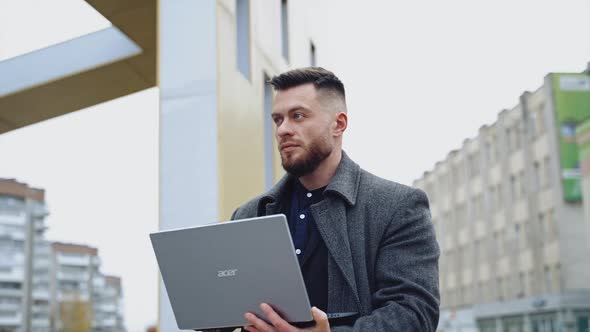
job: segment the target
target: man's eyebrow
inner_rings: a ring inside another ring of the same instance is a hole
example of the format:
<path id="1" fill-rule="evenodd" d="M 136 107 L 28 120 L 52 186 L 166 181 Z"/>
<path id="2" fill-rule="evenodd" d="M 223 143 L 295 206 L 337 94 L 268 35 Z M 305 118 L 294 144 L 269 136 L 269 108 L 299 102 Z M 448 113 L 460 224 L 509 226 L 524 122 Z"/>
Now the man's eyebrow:
<path id="1" fill-rule="evenodd" d="M 304 106 L 302 105 L 297 105 L 288 109 L 285 113 L 289 114 L 295 111 L 301 110 L 309 112 L 310 110 Z M 272 113 L 271 111 L 271 116 L 280 116 L 284 113 L 282 112 L 273 111 Z"/>

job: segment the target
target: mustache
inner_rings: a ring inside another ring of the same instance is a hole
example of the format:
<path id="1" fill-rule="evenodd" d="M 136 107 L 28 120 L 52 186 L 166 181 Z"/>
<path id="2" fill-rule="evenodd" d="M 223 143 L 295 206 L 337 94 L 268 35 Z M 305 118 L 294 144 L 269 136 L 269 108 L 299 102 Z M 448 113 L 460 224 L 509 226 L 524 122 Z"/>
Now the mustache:
<path id="1" fill-rule="evenodd" d="M 289 146 L 305 146 L 301 143 L 296 141 L 290 140 L 283 140 L 279 142 L 278 146 L 279 150 Z"/>

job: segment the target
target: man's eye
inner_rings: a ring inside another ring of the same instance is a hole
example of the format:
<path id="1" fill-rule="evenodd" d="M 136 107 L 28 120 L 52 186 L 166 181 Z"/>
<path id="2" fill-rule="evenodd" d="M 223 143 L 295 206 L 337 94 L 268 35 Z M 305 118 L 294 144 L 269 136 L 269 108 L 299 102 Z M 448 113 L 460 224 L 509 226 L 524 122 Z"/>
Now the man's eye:
<path id="1" fill-rule="evenodd" d="M 277 125 L 279 125 L 281 121 L 281 118 L 277 117 L 275 118 L 273 118 L 273 122 Z"/>
<path id="2" fill-rule="evenodd" d="M 296 119 L 300 119 L 304 117 L 302 113 L 294 113 L 293 117 Z"/>

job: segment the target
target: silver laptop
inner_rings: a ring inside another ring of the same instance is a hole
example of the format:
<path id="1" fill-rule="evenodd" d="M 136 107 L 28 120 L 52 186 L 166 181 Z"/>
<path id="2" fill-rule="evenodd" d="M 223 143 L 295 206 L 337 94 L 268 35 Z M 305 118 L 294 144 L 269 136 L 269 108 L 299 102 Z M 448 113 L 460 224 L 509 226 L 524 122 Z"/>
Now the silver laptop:
<path id="1" fill-rule="evenodd" d="M 168 231 L 163 231 L 150 234 L 152 244 L 179 329 L 200 329 L 243 326 L 249 324 L 243 315 L 247 312 L 252 312 L 263 318 L 265 317 L 258 305 L 263 302 L 268 303 L 283 317 L 290 322 L 305 322 L 312 321 L 311 308 L 285 216 L 281 214 Z"/>

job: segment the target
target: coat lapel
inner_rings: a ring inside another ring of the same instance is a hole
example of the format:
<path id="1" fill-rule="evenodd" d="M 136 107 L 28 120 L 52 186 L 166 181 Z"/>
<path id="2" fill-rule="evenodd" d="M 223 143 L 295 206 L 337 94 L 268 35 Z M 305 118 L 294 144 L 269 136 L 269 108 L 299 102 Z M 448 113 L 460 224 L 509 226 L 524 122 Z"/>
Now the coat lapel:
<path id="1" fill-rule="evenodd" d="M 328 197 L 319 203 L 311 206 L 311 210 L 317 225 L 319 232 L 325 243 L 329 253 L 331 255 L 336 266 L 328 268 L 330 274 L 329 289 L 329 302 L 333 308 L 330 309 L 343 310 L 334 308 L 332 304 L 338 305 L 335 302 L 342 302 L 346 303 L 345 298 L 349 296 L 345 293 L 352 294 L 353 300 L 357 307 L 357 311 L 360 306 L 352 262 L 352 257 L 348 235 L 346 219 L 346 209 L 343 202 L 331 197 Z M 338 274 L 342 274 L 344 281 L 339 282 Z M 348 292 L 343 291 L 342 285 L 348 287 Z"/>
<path id="2" fill-rule="evenodd" d="M 324 192 L 326 198 L 318 203 L 311 206 L 311 210 L 321 237 L 324 241 L 329 252 L 328 265 L 329 280 L 328 295 L 328 312 L 355 311 L 360 311 L 361 306 L 356 285 L 351 249 L 349 242 L 346 209 L 355 205 L 360 178 L 360 167 L 355 163 L 342 150 L 342 159 L 333 177 Z M 285 194 L 289 189 L 289 184 L 293 178 L 287 174 L 265 195 L 259 200 L 258 209 L 258 215 L 266 214 L 267 215 L 281 213 L 281 200 L 287 199 Z M 350 308 L 353 303 L 357 308 Z"/>
<path id="3" fill-rule="evenodd" d="M 263 196 L 259 199 L 258 204 L 257 216 L 267 215 L 271 215 L 281 213 L 281 201 L 283 205 L 282 199 L 286 197 L 286 193 L 290 188 L 290 182 L 292 181 L 292 177 L 288 174 L 286 174 Z"/>

